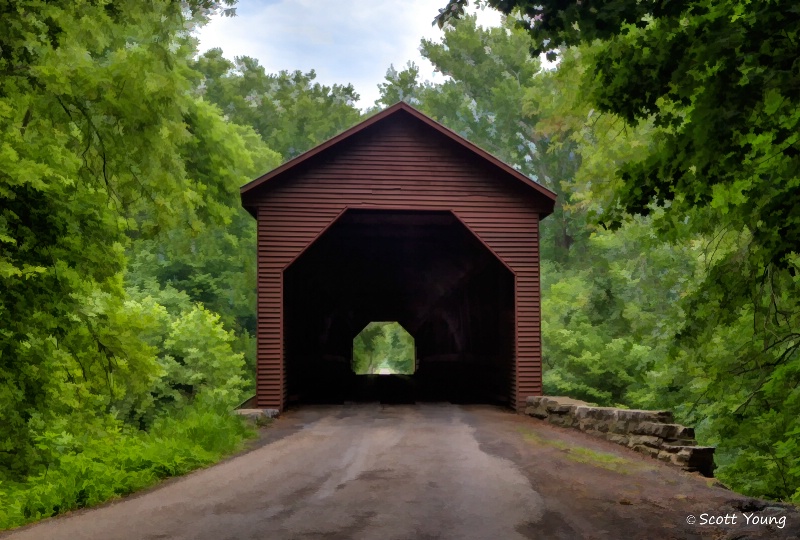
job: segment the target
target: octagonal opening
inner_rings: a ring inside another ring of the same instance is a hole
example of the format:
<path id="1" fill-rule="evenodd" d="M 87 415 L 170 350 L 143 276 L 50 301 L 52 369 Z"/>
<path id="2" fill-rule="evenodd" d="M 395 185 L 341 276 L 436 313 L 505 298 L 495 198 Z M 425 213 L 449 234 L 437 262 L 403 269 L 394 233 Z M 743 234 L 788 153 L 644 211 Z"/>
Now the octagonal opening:
<path id="1" fill-rule="evenodd" d="M 373 322 L 368 324 L 353 340 L 352 369 L 356 375 L 412 375 L 415 370 L 415 344 L 413 336 L 408 332 L 396 321 Z"/>

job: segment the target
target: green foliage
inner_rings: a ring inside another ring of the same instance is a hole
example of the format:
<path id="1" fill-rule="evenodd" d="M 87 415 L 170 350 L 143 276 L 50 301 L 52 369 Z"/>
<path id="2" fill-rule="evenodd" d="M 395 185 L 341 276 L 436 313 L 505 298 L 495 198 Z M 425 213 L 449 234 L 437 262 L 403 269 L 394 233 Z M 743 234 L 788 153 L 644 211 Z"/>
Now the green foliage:
<path id="1" fill-rule="evenodd" d="M 138 336 L 154 351 L 157 375 L 147 390 L 147 394 L 136 400 L 142 394 L 131 394 L 130 402 L 116 408 L 123 416 L 143 428 L 149 427 L 153 417 L 168 406 L 179 408 L 198 399 L 205 399 L 209 396 L 233 409 L 240 402 L 246 386 L 243 354 L 233 351 L 235 336 L 224 328 L 218 315 L 191 301 L 188 294 L 168 286 L 162 290 L 152 281 L 147 288 L 141 290 L 134 288 L 130 290 L 129 310 L 141 321 L 148 321 L 150 326 L 139 329 Z"/>
<path id="2" fill-rule="evenodd" d="M 240 448 L 243 440 L 255 435 L 238 417 L 229 413 L 228 403 L 215 401 L 211 395 L 176 413 L 158 416 L 149 432 L 137 431 L 109 414 L 77 432 L 65 421 L 47 425 L 36 421 L 40 427 L 35 434 L 36 447 L 46 459 L 47 468 L 21 482 L 3 482 L 0 486 L 0 529 L 7 529 L 71 510 L 93 505 L 146 488 L 169 476 L 179 475 L 215 462 Z"/>
<path id="3" fill-rule="evenodd" d="M 26 501 L 8 524 L 95 502 L 213 460 L 220 450 L 198 440 L 209 452 L 187 451 L 177 434 L 197 423 L 188 412 L 210 400 L 216 408 L 202 417 L 202 433 L 235 443 L 241 435 L 209 425 L 224 411 L 239 403 L 255 372 L 255 221 L 240 207 L 239 186 L 280 163 L 282 156 L 265 145 L 258 128 L 286 155 L 314 145 L 359 118 L 352 86 L 328 88 L 313 83 L 314 73 L 266 76 L 256 64 L 244 58 L 239 78 L 220 72 L 218 80 L 209 75 L 207 61 L 193 59 L 195 43 L 187 32 L 218 10 L 230 13 L 231 0 L 184 2 L 19 2 L 0 8 L 0 154 L 4 166 L 0 176 L 0 371 L 5 384 L 0 389 L 0 480 L 5 497 Z M 127 466 L 114 461 L 120 446 L 153 458 L 151 464 Z M 271 108 L 235 110 L 259 84 Z M 89 471 L 101 479 L 93 486 L 76 477 Z M 117 435 L 103 443 L 106 428 Z M 258 83 L 246 89 L 242 77 Z"/>
<path id="4" fill-rule="evenodd" d="M 567 395 L 604 405 L 621 405 L 625 406 L 654 405 L 647 376 L 667 360 L 674 331 L 685 317 L 680 301 L 695 271 L 697 251 L 690 245 L 674 246 L 653 238 L 651 225 L 645 220 L 637 220 L 616 232 L 596 231 L 590 236 L 587 252 L 573 258 L 567 267 L 544 261 L 542 268 L 542 319 L 544 382 L 546 394 Z"/>
<path id="5" fill-rule="evenodd" d="M 371 322 L 353 339 L 353 357 L 352 366 L 355 374 L 413 374 L 415 370 L 415 348 L 414 339 L 398 322 Z"/>
<path id="6" fill-rule="evenodd" d="M 693 1 L 650 3 L 620 0 L 596 6 L 589 4 L 564 6 L 557 2 L 488 2 L 507 13 L 518 7 L 527 18 L 537 51 L 551 44 L 574 45 L 600 39 L 600 51 L 592 67 L 597 81 L 590 98 L 600 109 L 618 114 L 632 124 L 652 117 L 656 125 L 665 127 L 656 149 L 627 165 L 621 173 L 622 182 L 615 194 L 615 205 L 607 210 L 606 219 L 618 223 L 624 213 L 648 214 L 653 203 L 667 208 L 666 216 L 685 217 L 696 207 L 712 207 L 734 227 L 749 227 L 755 236 L 748 254 L 759 264 L 790 268 L 788 257 L 798 246 L 797 181 L 800 158 L 798 131 L 800 116 L 796 92 L 800 74 L 795 68 L 800 31 L 800 10 L 793 2 L 752 3 L 733 0 L 722 2 Z"/>
<path id="7" fill-rule="evenodd" d="M 190 227 L 173 228 L 150 235 L 135 234 L 128 250 L 129 261 L 126 274 L 126 282 L 135 287 L 150 287 L 153 280 L 162 286 L 186 292 L 192 301 L 201 303 L 210 310 L 220 315 L 223 324 L 236 333 L 235 351 L 247 355 L 249 379 L 253 378 L 255 371 L 255 349 L 252 337 L 255 333 L 255 305 L 256 233 L 255 221 L 241 206 L 237 189 L 258 174 L 280 164 L 280 156 L 266 146 L 252 128 L 226 123 L 214 105 L 195 101 L 191 109 L 196 136 L 186 148 L 187 160 L 196 175 L 216 179 L 220 189 L 204 194 L 215 206 L 220 219 Z M 148 220 L 151 214 L 145 208 L 140 214 L 140 223 Z"/>
<path id="8" fill-rule="evenodd" d="M 797 443 L 800 412 L 800 393 L 796 382 L 800 376 L 800 362 L 790 337 L 777 340 L 761 337 L 764 328 L 770 328 L 774 321 L 760 320 L 758 303 L 739 302 L 734 312 L 726 297 L 732 293 L 727 287 L 749 287 L 749 275 L 741 269 L 742 251 L 750 243 L 750 235 L 746 231 L 722 237 L 712 244 L 722 262 L 698 260 L 711 267 L 705 273 L 706 277 L 694 284 L 694 290 L 686 295 L 687 313 L 692 313 L 678 335 L 669 359 L 651 374 L 653 393 L 660 396 L 659 402 L 674 409 L 681 418 L 698 426 L 698 436 L 718 446 L 716 476 L 735 489 L 754 496 L 798 501 L 800 462 L 794 449 Z M 779 274 L 764 284 L 776 300 L 796 311 L 796 300 L 781 298 L 787 286 Z M 717 272 L 726 272 L 723 280 Z"/>
<path id="9" fill-rule="evenodd" d="M 205 99 L 219 106 L 229 119 L 238 124 L 252 126 L 268 145 L 287 160 L 311 148 L 355 124 L 361 118 L 361 112 L 354 106 L 359 97 L 351 85 L 334 85 L 330 87 L 314 82 L 316 75 L 313 69 L 309 73 L 281 71 L 277 74 L 267 74 L 256 59 L 245 56 L 236 58 L 235 63 L 223 58 L 221 49 L 211 49 L 197 59 L 193 66 L 203 75 L 200 90 Z"/>
<path id="10" fill-rule="evenodd" d="M 543 302 L 545 354 L 551 369 L 544 375 L 547 391 L 586 397 L 600 403 L 613 388 L 607 380 L 625 381 L 622 372 L 603 382 L 595 377 L 596 371 L 611 371 L 617 363 L 606 352 L 594 353 L 606 368 L 580 361 L 620 338 L 651 348 L 644 363 L 632 361 L 616 369 L 634 376 L 621 403 L 630 406 L 673 409 L 681 421 L 697 426 L 701 441 L 717 445 L 718 477 L 736 489 L 749 494 L 787 500 L 798 497 L 797 461 L 788 449 L 797 441 L 796 373 L 793 338 L 784 325 L 799 311 L 792 298 L 797 283 L 786 272 L 772 271 L 759 282 L 753 282 L 753 260 L 748 256 L 754 237 L 747 228 L 735 230 L 712 209 L 697 209 L 689 220 L 677 221 L 659 208 L 647 219 L 629 221 L 614 233 L 595 229 L 594 238 L 604 238 L 630 248 L 608 258 L 594 248 L 576 264 L 590 275 L 640 259 L 640 264 L 623 273 L 624 280 L 612 280 L 612 298 L 625 297 L 624 305 L 639 328 L 653 331 L 629 333 L 624 327 L 608 332 L 606 323 L 592 327 L 554 324 L 571 305 L 545 289 Z M 583 157 L 572 183 L 574 207 L 601 216 L 620 184 L 619 171 L 641 154 L 656 148 L 662 129 L 647 121 L 632 129 L 611 113 L 592 114 L 591 104 L 584 97 L 595 83 L 585 68 L 593 62 L 599 46 L 564 50 L 558 71 L 546 76 L 564 91 L 546 114 L 554 115 L 539 125 L 556 140 L 570 137 Z M 560 338 L 566 332 L 594 345 L 567 352 Z M 595 282 L 577 284 L 573 294 L 587 297 L 597 293 Z M 559 286 L 568 287 L 572 271 L 558 270 Z M 653 278 L 642 282 L 639 269 L 654 268 Z M 587 307 L 583 318 L 590 319 L 597 308 Z M 661 225 L 672 218 L 670 231 Z"/>
<path id="11" fill-rule="evenodd" d="M 217 108 L 198 97 L 194 87 L 201 76 L 190 68 L 195 43 L 185 31 L 232 2 L 181 2 L 17 2 L 0 7 L 0 243 L 0 451 L 0 524 L 10 526 L 135 490 L 167 474 L 177 474 L 212 461 L 241 441 L 242 430 L 229 423 L 228 410 L 241 399 L 244 380 L 242 351 L 254 349 L 248 332 L 254 300 L 247 276 L 255 253 L 254 222 L 239 206 L 238 187 L 257 173 L 281 162 L 252 128 L 228 123 Z M 172 279 L 182 262 L 190 268 L 180 279 Z M 203 239 L 201 257 L 191 251 L 198 239 Z M 171 281 L 189 290 L 190 295 L 168 286 Z"/>
<path id="12" fill-rule="evenodd" d="M 196 151 L 209 149 L 197 143 L 214 137 L 201 135 L 216 112 L 190 95 L 192 73 L 187 64 L 194 47 L 183 31 L 220 5 L 210 2 L 173 3 L 41 2 L 29 1 L 5 6 L 0 20 L 0 155 L 4 164 L 0 177 L 0 304 L 0 372 L 5 383 L 0 390 L 0 473 L 23 477 L 37 463 L 28 423 L 37 413 L 51 419 L 78 407 L 88 418 L 116 406 L 118 401 L 145 391 L 158 372 L 152 352 L 135 336 L 142 323 L 127 316 L 122 278 L 129 232 L 144 236 L 184 223 L 198 233 L 206 222 L 226 219 L 228 207 L 216 200 L 236 194 L 229 177 L 198 164 Z"/>
<path id="13" fill-rule="evenodd" d="M 143 488 L 166 476 L 180 474 L 213 462 L 236 448 L 246 433 L 238 419 L 228 413 L 242 398 L 243 376 L 243 357 L 231 350 L 232 335 L 220 325 L 219 316 L 191 303 L 188 295 L 174 289 L 154 290 L 162 305 L 150 294 L 135 289 L 116 315 L 128 334 L 116 335 L 115 339 L 141 340 L 140 349 L 147 352 L 145 376 L 130 373 L 131 357 L 109 374 L 107 394 L 92 387 L 91 382 L 103 380 L 100 376 L 80 378 L 76 375 L 62 382 L 59 371 L 52 374 L 53 392 L 58 392 L 63 408 L 33 413 L 25 426 L 32 444 L 29 450 L 36 458 L 28 468 L 30 474 L 0 479 L 0 498 L 9 500 L 7 515 L 0 514 L 0 526 L 14 526 L 71 509 L 87 506 Z M 70 366 L 69 358 L 61 358 L 57 368 L 66 371 Z M 80 357 L 88 370 L 94 366 L 83 351 Z M 17 441 L 13 450 L 25 448 Z M 131 388 L 136 381 L 144 387 Z"/>
<path id="14" fill-rule="evenodd" d="M 164 343 L 164 356 L 160 359 L 165 373 L 161 381 L 164 393 L 177 401 L 188 396 L 193 398 L 199 395 L 210 394 L 223 403 L 234 406 L 241 401 L 243 355 L 233 353 L 231 346 L 234 336 L 219 324 L 219 316 L 206 310 L 201 306 L 197 306 L 185 313 L 170 325 L 170 331 Z M 179 389 L 188 395 L 178 394 Z"/>

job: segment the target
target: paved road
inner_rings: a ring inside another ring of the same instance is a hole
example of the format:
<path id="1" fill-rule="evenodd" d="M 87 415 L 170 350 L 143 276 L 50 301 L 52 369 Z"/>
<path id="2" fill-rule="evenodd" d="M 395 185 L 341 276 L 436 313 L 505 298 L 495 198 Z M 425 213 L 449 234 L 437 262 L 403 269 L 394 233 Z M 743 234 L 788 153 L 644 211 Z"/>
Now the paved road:
<path id="1" fill-rule="evenodd" d="M 466 539 L 690 538 L 723 537 L 746 533 L 745 528 L 688 526 L 685 518 L 688 513 L 737 511 L 729 501 L 741 499 L 722 489 L 710 487 L 707 481 L 571 430 L 560 429 L 497 408 L 438 404 L 393 406 L 366 404 L 340 407 L 307 407 L 286 414 L 268 429 L 265 444 L 251 452 L 142 494 L 98 508 L 51 520 L 17 531 L 6 538 L 17 540 L 265 539 L 385 540 Z M 762 526 L 748 529 L 757 537 L 782 537 Z M 589 451 L 575 452 L 577 446 L 588 447 Z"/>

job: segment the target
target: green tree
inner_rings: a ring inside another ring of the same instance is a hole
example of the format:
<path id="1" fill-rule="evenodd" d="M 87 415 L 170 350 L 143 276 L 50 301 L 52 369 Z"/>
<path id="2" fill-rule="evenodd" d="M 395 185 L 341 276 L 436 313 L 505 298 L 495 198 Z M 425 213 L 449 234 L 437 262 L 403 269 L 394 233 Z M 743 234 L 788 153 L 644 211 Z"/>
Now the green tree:
<path id="1" fill-rule="evenodd" d="M 135 336 L 144 323 L 128 316 L 123 279 L 129 235 L 146 238 L 178 226 L 200 232 L 207 222 L 230 220 L 230 206 L 223 199 L 235 197 L 238 167 L 219 152 L 202 163 L 197 154 L 214 135 L 205 131 L 224 125 L 218 111 L 191 95 L 193 74 L 188 65 L 195 46 L 184 30 L 203 21 L 219 4 L 211 2 L 153 2 L 145 6 L 135 3 L 22 1 L 0 7 L 0 151 L 4 165 L 0 175 L 0 374 L 5 383 L 0 390 L 0 473 L 22 478 L 37 462 L 29 423 L 36 417 L 46 423 L 73 411 L 85 420 L 114 410 L 127 395 L 146 392 L 158 372 L 153 350 Z"/>
<path id="2" fill-rule="evenodd" d="M 388 353 L 384 364 L 385 368 L 393 373 L 410 375 L 414 373 L 416 354 L 414 342 L 414 338 L 398 323 L 383 326 L 384 330 L 385 338 L 388 344 Z"/>
<path id="3" fill-rule="evenodd" d="M 371 323 L 354 338 L 353 347 L 353 369 L 356 374 L 372 374 L 376 373 L 383 358 L 381 354 L 382 345 L 384 345 L 383 325 L 380 323 Z"/>
<path id="4" fill-rule="evenodd" d="M 603 210 L 602 221 L 618 227 L 626 214 L 649 215 L 656 207 L 665 210 L 656 224 L 665 235 L 675 230 L 676 223 L 690 218 L 701 232 L 712 232 L 719 223 L 732 230 L 749 230 L 753 237 L 745 252 L 750 285 L 731 295 L 723 313 L 735 313 L 738 304 L 768 290 L 758 285 L 775 272 L 796 273 L 800 228 L 798 178 L 800 174 L 800 109 L 796 91 L 800 83 L 800 73 L 795 69 L 800 31 L 800 11 L 790 2 L 752 4 L 733 0 L 711 4 L 700 1 L 655 3 L 620 0 L 594 5 L 491 0 L 487 3 L 508 14 L 519 8 L 520 23 L 532 35 L 534 54 L 558 44 L 575 45 L 597 42 L 591 68 L 595 83 L 590 88 L 590 99 L 598 109 L 618 115 L 631 125 L 651 121 L 659 129 L 654 143 L 640 158 L 627 163 L 620 169 L 611 202 Z M 463 10 L 466 0 L 453 0 L 436 20 L 443 25 Z M 770 314 L 787 311 L 788 306 L 769 305 L 763 319 L 770 320 Z M 792 334 L 774 325 L 768 331 L 780 339 Z M 796 350 L 800 341 L 791 338 L 786 345 Z"/>
<path id="5" fill-rule="evenodd" d="M 222 323 L 236 334 L 235 352 L 246 354 L 248 380 L 254 385 L 255 363 L 255 348 L 256 234 L 255 221 L 241 206 L 237 188 L 259 174 L 280 164 L 280 156 L 265 145 L 259 135 L 250 127 L 225 122 L 215 105 L 199 101 L 194 103 L 190 119 L 195 136 L 185 150 L 186 162 L 196 176 L 213 176 L 224 188 L 206 195 L 217 208 L 219 219 L 199 223 L 192 227 L 177 227 L 148 234 L 132 233 L 133 240 L 127 249 L 129 260 L 126 275 L 128 286 L 142 287 L 154 279 L 163 287 L 170 286 L 187 293 L 193 302 L 198 302 L 221 316 Z M 139 215 L 138 223 L 147 223 L 151 218 L 153 210 L 145 205 Z"/>
<path id="6" fill-rule="evenodd" d="M 375 374 L 385 370 L 398 374 L 413 374 L 415 367 L 415 353 L 413 337 L 397 322 L 370 322 L 353 340 L 353 369 L 356 374 Z"/>
<path id="7" fill-rule="evenodd" d="M 267 145 L 287 160 L 311 148 L 355 124 L 362 115 L 354 105 L 359 98 L 352 85 L 335 85 L 328 87 L 315 82 L 316 74 L 313 70 L 307 73 L 282 71 L 276 74 L 268 74 L 256 59 L 245 56 L 239 57 L 233 63 L 224 58 L 220 49 L 212 49 L 202 54 L 192 66 L 203 75 L 200 90 L 204 98 L 220 107 L 227 117 L 237 124 L 251 126 L 259 133 Z"/>

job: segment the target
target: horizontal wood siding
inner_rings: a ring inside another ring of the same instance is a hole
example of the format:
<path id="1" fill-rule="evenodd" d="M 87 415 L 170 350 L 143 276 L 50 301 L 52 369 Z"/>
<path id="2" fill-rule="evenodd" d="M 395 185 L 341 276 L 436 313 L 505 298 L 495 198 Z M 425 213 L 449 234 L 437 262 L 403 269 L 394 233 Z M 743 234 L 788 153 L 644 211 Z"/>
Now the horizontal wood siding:
<path id="1" fill-rule="evenodd" d="M 531 225 L 532 236 L 527 238 L 529 251 L 524 263 L 516 273 L 515 296 L 516 330 L 516 353 L 519 360 L 516 364 L 515 390 L 513 394 L 515 401 L 514 408 L 521 411 L 525 406 L 525 398 L 542 394 L 542 385 L 540 319 L 539 258 L 538 231 L 538 218 Z"/>
<path id="2" fill-rule="evenodd" d="M 538 244 L 538 224 L 541 196 L 414 118 L 398 114 L 369 127 L 258 189 L 249 204 L 258 208 L 258 272 L 257 399 L 259 407 L 283 409 L 287 390 L 284 365 L 282 282 L 283 270 L 347 208 L 373 208 L 431 210 L 450 209 L 516 274 L 516 366 L 510 386 L 512 406 L 522 408 L 525 396 L 541 394 L 541 359 Z"/>

